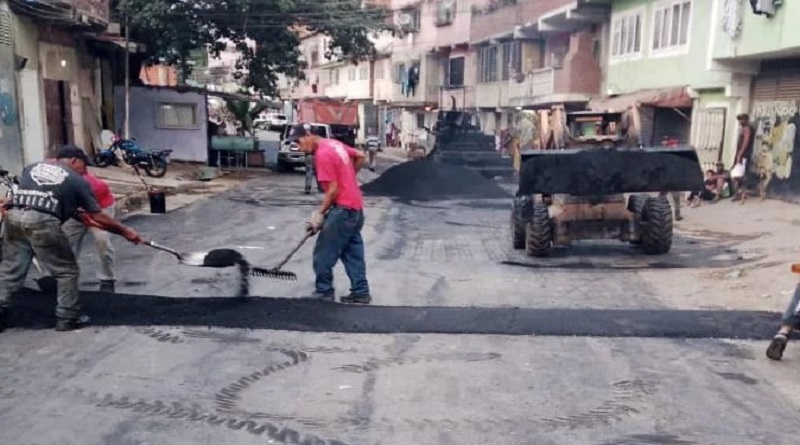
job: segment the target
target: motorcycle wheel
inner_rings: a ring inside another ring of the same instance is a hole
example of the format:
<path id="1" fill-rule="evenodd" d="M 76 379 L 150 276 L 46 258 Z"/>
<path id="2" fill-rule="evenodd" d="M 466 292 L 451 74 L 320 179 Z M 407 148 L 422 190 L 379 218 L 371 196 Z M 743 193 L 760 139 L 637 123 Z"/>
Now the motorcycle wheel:
<path id="1" fill-rule="evenodd" d="M 147 175 L 151 177 L 158 178 L 164 177 L 167 171 L 167 164 L 165 160 L 156 158 L 151 161 L 145 168 Z"/>
<path id="2" fill-rule="evenodd" d="M 114 160 L 113 156 L 109 156 L 97 155 L 95 158 L 95 166 L 98 167 L 102 168 L 107 167 L 113 164 Z"/>

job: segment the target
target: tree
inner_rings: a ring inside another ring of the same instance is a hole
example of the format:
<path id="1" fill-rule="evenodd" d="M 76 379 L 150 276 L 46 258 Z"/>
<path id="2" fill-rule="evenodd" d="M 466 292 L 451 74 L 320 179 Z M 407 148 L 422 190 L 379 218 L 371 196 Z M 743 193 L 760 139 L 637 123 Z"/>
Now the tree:
<path id="1" fill-rule="evenodd" d="M 192 50 L 207 47 L 215 58 L 225 46 L 224 38 L 234 45 L 242 55 L 236 66 L 238 76 L 244 76 L 244 86 L 268 95 L 275 95 L 278 77 L 281 73 L 291 78 L 303 79 L 304 62 L 300 60 L 299 43 L 299 29 L 325 34 L 331 38 L 326 55 L 339 57 L 356 62 L 370 58 L 374 53 L 374 48 L 369 39 L 371 33 L 384 28 L 386 10 L 371 6 L 362 7 L 360 0 L 113 0 L 113 8 L 123 24 L 127 15 L 131 38 L 147 45 L 149 61 L 162 60 L 181 69 L 185 79 L 191 71 L 190 56 Z M 247 45 L 247 38 L 255 41 L 255 49 Z"/>

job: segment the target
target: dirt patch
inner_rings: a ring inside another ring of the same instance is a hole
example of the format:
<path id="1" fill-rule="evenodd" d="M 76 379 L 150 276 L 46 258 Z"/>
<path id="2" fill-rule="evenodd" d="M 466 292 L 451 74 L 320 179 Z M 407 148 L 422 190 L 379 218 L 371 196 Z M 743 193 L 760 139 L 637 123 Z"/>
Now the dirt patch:
<path id="1" fill-rule="evenodd" d="M 386 171 L 378 178 L 362 187 L 363 192 L 367 195 L 392 197 L 404 201 L 432 201 L 454 199 L 479 199 L 508 198 L 510 195 L 498 185 L 484 177 L 478 172 L 459 166 L 425 159 L 407 162 L 394 166 Z"/>

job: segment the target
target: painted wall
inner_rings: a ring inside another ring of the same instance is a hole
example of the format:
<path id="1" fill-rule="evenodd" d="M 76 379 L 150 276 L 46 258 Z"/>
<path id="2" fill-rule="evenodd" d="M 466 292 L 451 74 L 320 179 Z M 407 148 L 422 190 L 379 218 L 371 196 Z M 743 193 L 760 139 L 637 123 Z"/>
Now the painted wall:
<path id="1" fill-rule="evenodd" d="M 136 138 L 139 143 L 150 149 L 173 149 L 171 159 L 176 160 L 198 162 L 208 162 L 207 125 L 206 102 L 205 96 L 195 93 L 181 93 L 166 89 L 154 89 L 138 87 L 133 87 L 131 91 L 130 104 L 130 127 L 131 137 Z M 158 127 L 156 119 L 156 108 L 158 104 L 163 102 L 172 103 L 185 103 L 197 105 L 196 128 L 186 129 L 166 129 Z M 115 87 L 116 118 L 117 117 L 116 127 L 121 129 L 124 116 L 124 87 Z"/>
<path id="2" fill-rule="evenodd" d="M 0 165 L 5 169 L 17 173 L 21 172 L 23 165 L 23 159 L 21 147 L 21 137 L 19 123 L 19 112 L 17 90 L 16 75 L 14 67 L 14 60 L 13 45 L 0 41 Z M 0 2 L 0 13 L 11 22 L 11 13 L 5 2 Z"/>
<path id="3" fill-rule="evenodd" d="M 645 89 L 673 87 L 686 85 L 696 88 L 716 88 L 726 86 L 730 81 L 730 74 L 725 71 L 713 71 L 708 69 L 710 30 L 719 26 L 712 14 L 713 0 L 693 0 L 687 50 L 682 53 L 673 53 L 669 55 L 654 54 L 653 49 L 654 9 L 655 0 L 618 0 L 613 3 L 612 21 L 617 14 L 629 12 L 638 9 L 642 11 L 642 20 L 641 55 L 618 60 L 609 54 L 608 69 L 604 91 L 612 90 L 614 94 L 623 94 Z"/>
<path id="4" fill-rule="evenodd" d="M 714 56 L 718 58 L 728 58 L 754 56 L 792 49 L 800 49 L 800 33 L 797 28 L 800 21 L 800 2 L 793 0 L 784 0 L 782 4 L 777 10 L 775 16 L 771 18 L 753 14 L 748 1 L 741 1 L 739 14 L 732 16 L 734 23 L 738 19 L 740 24 L 739 33 L 734 39 L 724 31 L 721 21 L 713 25 L 715 32 Z M 721 6 L 725 4 L 726 0 L 713 0 Z"/>
<path id="5" fill-rule="evenodd" d="M 787 101 L 772 101 L 754 102 L 751 115 L 756 129 L 755 161 L 760 173 L 766 178 L 766 188 L 770 196 L 788 198 L 795 200 L 800 196 L 800 98 Z"/>

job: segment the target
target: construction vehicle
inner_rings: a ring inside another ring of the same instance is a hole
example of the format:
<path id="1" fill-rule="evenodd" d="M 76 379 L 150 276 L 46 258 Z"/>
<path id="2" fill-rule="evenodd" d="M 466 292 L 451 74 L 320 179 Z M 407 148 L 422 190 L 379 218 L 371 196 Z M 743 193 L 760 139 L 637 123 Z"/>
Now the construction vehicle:
<path id="1" fill-rule="evenodd" d="M 638 115 L 632 110 L 625 112 L 566 112 L 562 109 L 553 109 L 543 149 L 523 152 L 518 189 L 512 206 L 511 231 L 514 248 L 525 249 L 528 255 L 538 257 L 547 256 L 553 246 L 567 246 L 574 240 L 597 239 L 617 239 L 639 245 L 649 254 L 665 254 L 671 250 L 673 233 L 673 213 L 665 192 L 700 190 L 704 184 L 697 153 L 689 147 L 641 147 L 638 134 Z"/>
<path id="2" fill-rule="evenodd" d="M 436 124 L 431 132 L 436 138 L 435 144 L 430 155 L 436 160 L 441 162 L 460 165 L 479 172 L 485 177 L 492 179 L 496 177 L 510 177 L 513 173 L 512 162 L 510 158 L 503 158 L 496 148 L 495 136 L 483 134 L 476 124 L 474 114 L 462 111 L 457 111 L 454 106 L 452 111 L 439 111 Z"/>

